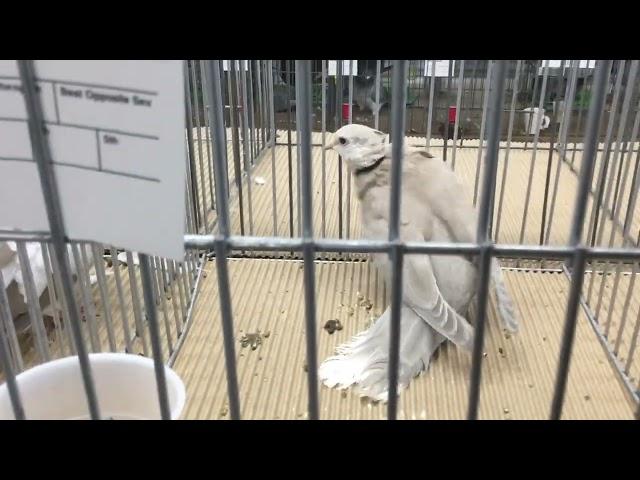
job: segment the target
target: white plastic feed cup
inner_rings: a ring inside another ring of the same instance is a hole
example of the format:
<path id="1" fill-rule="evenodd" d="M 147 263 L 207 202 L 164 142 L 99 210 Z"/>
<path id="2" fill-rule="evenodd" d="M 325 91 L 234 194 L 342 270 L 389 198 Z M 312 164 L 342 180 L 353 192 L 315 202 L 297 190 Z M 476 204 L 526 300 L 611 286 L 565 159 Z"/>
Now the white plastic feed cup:
<path id="1" fill-rule="evenodd" d="M 119 353 L 100 353 L 89 355 L 100 413 L 103 419 L 126 420 L 152 420 L 161 418 L 156 380 L 153 360 L 139 355 Z M 81 420 L 90 418 L 78 357 L 74 356 L 56 360 L 39 365 L 20 374 L 16 378 L 25 413 L 26 419 L 43 420 Z M 183 382 L 171 368 L 165 367 L 165 371 L 171 419 L 178 419 L 185 404 L 185 388 Z M 6 384 L 0 386 L 0 420 L 15 419 Z"/>

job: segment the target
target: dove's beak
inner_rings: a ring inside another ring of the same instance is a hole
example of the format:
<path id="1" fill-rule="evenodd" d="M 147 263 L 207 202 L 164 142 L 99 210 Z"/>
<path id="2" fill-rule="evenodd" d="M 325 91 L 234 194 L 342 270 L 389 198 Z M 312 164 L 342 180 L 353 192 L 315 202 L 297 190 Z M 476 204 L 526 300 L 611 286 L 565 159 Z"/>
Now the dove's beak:
<path id="1" fill-rule="evenodd" d="M 332 149 L 338 144 L 338 140 L 336 137 L 335 139 L 325 145 L 324 150 L 328 150 Z"/>

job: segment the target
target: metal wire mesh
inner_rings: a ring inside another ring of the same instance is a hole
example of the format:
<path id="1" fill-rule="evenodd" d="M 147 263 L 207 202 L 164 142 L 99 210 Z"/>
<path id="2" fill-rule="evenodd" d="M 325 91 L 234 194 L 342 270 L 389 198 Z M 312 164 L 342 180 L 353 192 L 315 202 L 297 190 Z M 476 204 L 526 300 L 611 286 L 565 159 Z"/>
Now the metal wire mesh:
<path id="1" fill-rule="evenodd" d="M 335 75 L 328 75 L 328 61 L 185 61 L 187 180 L 186 257 L 181 263 L 81 241 L 66 242 L 55 185 L 47 169 L 48 145 L 38 126 L 40 117 L 32 62 L 19 63 L 52 231 L 23 235 L 1 231 L 2 240 L 15 251 L 25 283 L 27 327 L 21 332 L 7 294 L 9 286 L 0 273 L 0 362 L 17 418 L 25 418 L 15 377 L 29 366 L 67 355 L 79 356 L 92 419 L 100 416 L 87 353 L 120 350 L 154 357 L 162 417 L 169 418 L 163 363 L 174 362 L 188 331 L 204 263 L 211 257 L 216 261 L 231 419 L 241 418 L 227 257 L 299 258 L 303 259 L 309 419 L 319 419 L 314 263 L 317 259 L 365 260 L 369 252 L 388 252 L 395 270 L 391 290 L 392 322 L 388 418 L 397 418 L 397 379 L 402 256 L 429 253 L 478 256 L 480 268 L 478 315 L 471 373 L 467 418 L 477 419 L 489 267 L 492 256 L 499 256 L 516 267 L 562 269 L 571 280 L 550 419 L 561 416 L 578 309 L 582 309 L 633 399 L 638 403 L 640 313 L 635 286 L 639 258 L 640 217 L 637 213 L 639 127 L 637 61 L 598 61 L 595 68 L 582 68 L 580 61 L 563 62 L 558 69 L 545 61 L 451 61 L 446 76 L 425 75 L 428 61 L 348 61 L 349 75 L 342 75 L 343 62 L 338 60 Z M 361 240 L 348 170 L 338 158 L 336 185 L 329 183 L 328 163 L 323 147 L 342 122 L 364 123 L 390 132 L 396 159 L 403 136 L 439 155 L 458 174 L 470 177 L 480 215 L 476 244 L 405 243 L 398 240 L 401 162 L 393 161 L 389 241 Z M 33 271 L 37 256 L 51 307 L 45 315 Z M 521 210 L 519 225 L 503 224 L 508 207 Z M 367 100 L 388 105 L 379 110 L 366 112 L 361 90 L 367 87 Z M 575 192 L 571 205 L 563 205 L 566 184 Z M 550 112 L 547 129 L 540 129 L 545 118 L 531 110 Z M 466 148 L 475 156 L 475 162 L 462 158 Z M 524 166 L 512 163 L 526 153 Z M 513 177 L 515 169 L 524 169 L 523 177 Z M 264 171 L 271 176 L 269 186 L 264 185 Z"/>

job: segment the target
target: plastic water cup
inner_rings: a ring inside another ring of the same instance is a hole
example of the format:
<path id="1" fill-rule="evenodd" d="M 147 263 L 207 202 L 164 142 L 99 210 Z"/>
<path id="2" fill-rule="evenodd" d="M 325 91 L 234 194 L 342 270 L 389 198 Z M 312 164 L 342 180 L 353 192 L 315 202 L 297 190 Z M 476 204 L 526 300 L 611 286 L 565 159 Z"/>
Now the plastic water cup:
<path id="1" fill-rule="evenodd" d="M 152 420 L 161 418 L 156 380 L 153 360 L 139 355 L 119 353 L 98 353 L 89 355 L 100 413 L 103 419 L 124 420 Z M 79 363 L 77 355 L 45 363 L 25 371 L 18 375 L 16 379 L 26 418 L 37 420 L 77 420 L 90 419 L 89 411 Z M 165 366 L 165 371 L 171 419 L 178 419 L 185 404 L 185 387 L 179 376 L 171 369 Z M 0 386 L 0 420 L 15 419 L 13 412 L 6 383 Z"/>

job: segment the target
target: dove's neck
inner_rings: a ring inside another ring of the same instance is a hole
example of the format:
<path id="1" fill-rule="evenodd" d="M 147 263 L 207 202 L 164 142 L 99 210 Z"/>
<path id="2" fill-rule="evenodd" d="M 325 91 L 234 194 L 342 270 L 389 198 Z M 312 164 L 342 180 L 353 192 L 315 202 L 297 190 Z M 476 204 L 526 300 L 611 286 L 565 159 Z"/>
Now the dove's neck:
<path id="1" fill-rule="evenodd" d="M 392 146 L 391 142 L 386 144 L 380 145 L 363 155 L 360 164 L 355 170 L 355 174 L 358 175 L 375 170 L 385 158 L 392 158 Z M 403 144 L 403 151 L 406 150 L 406 144 Z"/>
<path id="2" fill-rule="evenodd" d="M 371 163 L 365 166 L 360 167 L 355 170 L 355 175 L 358 176 L 365 173 L 370 172 L 376 169 L 382 162 L 386 157 L 385 155 L 382 155 Z"/>

